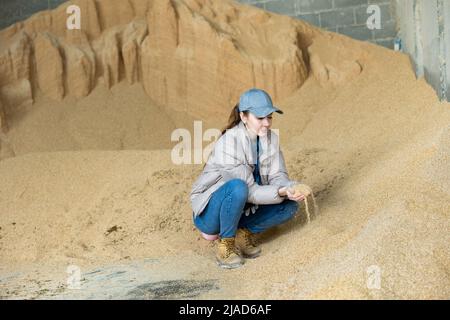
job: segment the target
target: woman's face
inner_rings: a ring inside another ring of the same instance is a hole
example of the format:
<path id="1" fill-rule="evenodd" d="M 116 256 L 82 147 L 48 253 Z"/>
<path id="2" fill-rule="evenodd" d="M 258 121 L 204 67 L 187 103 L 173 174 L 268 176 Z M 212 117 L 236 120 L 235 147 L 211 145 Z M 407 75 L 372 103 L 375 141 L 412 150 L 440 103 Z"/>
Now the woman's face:
<path id="1" fill-rule="evenodd" d="M 267 116 L 262 118 L 257 117 L 248 111 L 247 115 L 241 112 L 240 114 L 241 118 L 241 119 L 246 125 L 248 129 L 259 136 L 265 136 L 270 128 L 272 124 L 272 113 Z"/>

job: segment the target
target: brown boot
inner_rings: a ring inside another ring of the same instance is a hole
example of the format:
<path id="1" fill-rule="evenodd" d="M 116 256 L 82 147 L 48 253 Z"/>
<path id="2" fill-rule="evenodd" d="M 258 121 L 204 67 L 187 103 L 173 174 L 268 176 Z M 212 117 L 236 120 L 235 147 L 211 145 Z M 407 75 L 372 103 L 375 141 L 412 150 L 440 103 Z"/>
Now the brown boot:
<path id="1" fill-rule="evenodd" d="M 261 252 L 261 248 L 257 245 L 257 243 L 255 239 L 255 235 L 250 231 L 248 229 L 242 228 L 243 229 L 238 229 L 236 235 L 236 245 L 242 254 L 245 258 L 255 258 L 259 256 Z"/>
<path id="2" fill-rule="evenodd" d="M 220 267 L 224 268 L 231 269 L 239 267 L 243 265 L 244 261 L 239 254 L 239 252 L 235 245 L 235 237 L 229 238 L 222 238 L 219 240 L 216 257 L 217 262 Z"/>

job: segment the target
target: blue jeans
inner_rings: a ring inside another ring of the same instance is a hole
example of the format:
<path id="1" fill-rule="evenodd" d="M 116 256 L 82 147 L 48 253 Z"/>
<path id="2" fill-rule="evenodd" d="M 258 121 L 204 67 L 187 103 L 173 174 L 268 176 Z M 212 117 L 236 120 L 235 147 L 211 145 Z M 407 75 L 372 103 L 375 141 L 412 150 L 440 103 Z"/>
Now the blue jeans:
<path id="1" fill-rule="evenodd" d="M 194 223 L 197 228 L 204 233 L 212 235 L 217 234 L 222 238 L 234 237 L 238 228 L 246 228 L 255 233 L 263 232 L 269 228 L 285 222 L 292 218 L 298 210 L 298 203 L 290 200 L 286 200 L 279 204 L 265 205 L 259 205 L 255 213 L 248 216 L 242 213 L 248 198 L 248 187 L 245 181 L 238 179 L 234 179 L 227 182 L 212 194 L 208 204 L 200 215 L 194 218 Z"/>

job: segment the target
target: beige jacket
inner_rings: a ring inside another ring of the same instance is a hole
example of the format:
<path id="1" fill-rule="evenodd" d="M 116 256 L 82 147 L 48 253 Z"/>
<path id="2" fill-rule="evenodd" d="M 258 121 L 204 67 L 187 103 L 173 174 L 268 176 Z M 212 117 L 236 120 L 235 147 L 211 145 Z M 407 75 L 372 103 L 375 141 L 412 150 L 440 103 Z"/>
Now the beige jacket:
<path id="1" fill-rule="evenodd" d="M 284 158 L 279 146 L 279 138 L 273 130 L 269 130 L 268 134 L 264 137 L 260 137 L 260 144 L 261 148 L 259 158 L 261 181 L 262 185 L 256 184 L 253 177 L 253 172 L 256 162 L 256 154 L 252 149 L 252 141 L 246 128 L 241 121 L 238 125 L 230 129 L 218 139 L 210 156 L 201 174 L 194 183 L 191 192 L 190 196 L 192 208 L 195 216 L 199 215 L 205 208 L 212 194 L 226 182 L 236 178 L 244 180 L 247 184 L 249 188 L 248 202 L 255 205 L 262 204 L 274 204 L 281 203 L 285 198 L 279 196 L 278 191 L 279 187 L 289 186 L 297 183 L 288 178 Z"/>

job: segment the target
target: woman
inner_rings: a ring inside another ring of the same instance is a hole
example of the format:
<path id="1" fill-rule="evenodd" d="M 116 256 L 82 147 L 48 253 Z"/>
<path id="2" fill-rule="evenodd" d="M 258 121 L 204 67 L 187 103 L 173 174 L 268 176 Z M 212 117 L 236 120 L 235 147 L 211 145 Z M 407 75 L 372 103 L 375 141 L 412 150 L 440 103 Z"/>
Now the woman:
<path id="1" fill-rule="evenodd" d="M 274 226 L 285 222 L 294 216 L 298 209 L 298 202 L 305 198 L 300 192 L 291 193 L 288 188 L 297 183 L 288 179 L 283 156 L 278 143 L 278 136 L 270 129 L 272 122 L 272 112 L 283 114 L 281 110 L 273 106 L 271 98 L 264 90 L 252 89 L 241 95 L 238 105 L 234 107 L 227 126 L 218 140 L 201 174 L 192 187 L 191 196 L 194 223 L 206 239 L 211 240 L 219 239 L 216 257 L 218 265 L 224 268 L 236 268 L 244 263 L 244 258 L 254 258 L 260 255 L 261 250 L 254 240 L 254 235 Z"/>

